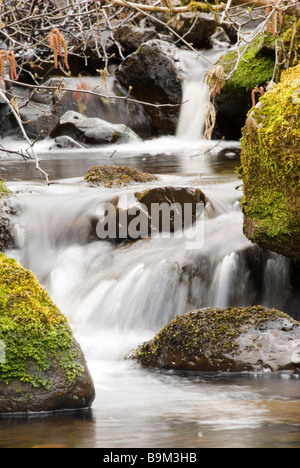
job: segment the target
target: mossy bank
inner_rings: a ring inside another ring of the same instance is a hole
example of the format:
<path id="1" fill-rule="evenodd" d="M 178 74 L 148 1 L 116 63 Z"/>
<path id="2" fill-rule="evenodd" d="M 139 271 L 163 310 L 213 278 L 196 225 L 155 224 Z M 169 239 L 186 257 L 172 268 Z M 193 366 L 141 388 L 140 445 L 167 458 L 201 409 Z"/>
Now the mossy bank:
<path id="1" fill-rule="evenodd" d="M 132 357 L 145 366 L 188 371 L 228 371 L 232 372 L 269 370 L 274 371 L 287 369 L 294 370 L 293 357 L 294 348 L 293 343 L 300 338 L 300 324 L 282 312 L 272 309 L 267 309 L 261 306 L 255 307 L 235 307 L 224 309 L 209 308 L 191 312 L 177 317 L 163 328 L 152 340 L 139 347 Z"/>
<path id="2" fill-rule="evenodd" d="M 0 338 L 1 348 L 0 371 L 0 413 L 40 411 L 51 411 L 61 409 L 72 409 L 90 406 L 94 398 L 94 387 L 81 348 L 75 340 L 67 320 L 52 302 L 49 296 L 41 287 L 33 274 L 13 260 L 0 253 Z"/>
<path id="3" fill-rule="evenodd" d="M 283 72 L 281 81 L 273 89 L 260 99 L 258 106 L 252 110 L 248 117 L 245 128 L 243 129 L 241 163 L 241 174 L 244 184 L 243 210 L 244 214 L 244 232 L 249 239 L 263 247 L 289 257 L 300 260 L 300 185 L 299 181 L 300 173 L 300 65 Z"/>

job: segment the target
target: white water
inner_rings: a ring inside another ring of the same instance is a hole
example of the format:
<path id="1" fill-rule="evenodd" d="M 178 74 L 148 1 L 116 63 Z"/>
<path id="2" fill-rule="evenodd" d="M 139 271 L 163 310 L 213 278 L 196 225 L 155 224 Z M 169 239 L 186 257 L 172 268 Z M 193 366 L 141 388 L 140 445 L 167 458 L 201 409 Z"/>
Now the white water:
<path id="1" fill-rule="evenodd" d="M 116 191 L 86 188 L 79 180 L 63 181 L 48 188 L 37 184 L 11 183 L 12 188 L 21 190 L 16 200 L 20 210 L 15 218 L 19 249 L 8 253 L 33 270 L 68 319 L 84 351 L 95 383 L 97 396 L 92 408 L 92 416 L 83 421 L 80 417 L 54 416 L 42 420 L 34 419 L 4 431 L 0 419 L 0 433 L 4 444 L 10 433 L 17 446 L 19 439 L 26 446 L 41 444 L 59 443 L 79 447 L 238 447 L 276 445 L 277 431 L 274 440 L 269 428 L 286 426 L 291 437 L 300 429 L 295 423 L 295 407 L 299 382 L 288 373 L 274 379 L 270 376 L 182 376 L 154 373 L 141 369 L 133 362 L 124 359 L 140 343 L 150 338 L 175 315 L 197 307 L 218 305 L 227 306 L 234 302 L 252 303 L 253 287 L 243 253 L 250 244 L 242 233 L 242 215 L 238 207 L 241 194 L 236 189 L 237 181 L 232 175 L 212 184 L 209 176 L 199 183 L 211 201 L 212 206 L 207 209 L 205 224 L 205 242 L 201 252 L 185 250 L 185 239 L 151 239 L 117 247 L 102 241 L 87 242 L 86 220 L 96 211 L 99 202 L 115 195 Z M 268 305 L 277 306 L 270 290 L 271 278 L 283 272 L 282 284 L 288 281 L 288 269 L 282 270 L 283 258 L 274 255 L 265 268 L 263 290 L 269 294 Z M 194 176 L 162 176 L 161 182 L 186 185 L 190 182 L 196 183 Z M 33 428 L 28 432 L 28 423 Z"/>
<path id="2" fill-rule="evenodd" d="M 177 131 L 177 135 L 179 138 L 183 138 L 187 140 L 199 140 L 204 138 L 205 117 L 207 110 L 209 95 L 208 87 L 202 78 L 196 81 L 188 81 L 184 83 L 183 92 L 183 102 L 186 102 L 182 107 L 179 119 Z"/>

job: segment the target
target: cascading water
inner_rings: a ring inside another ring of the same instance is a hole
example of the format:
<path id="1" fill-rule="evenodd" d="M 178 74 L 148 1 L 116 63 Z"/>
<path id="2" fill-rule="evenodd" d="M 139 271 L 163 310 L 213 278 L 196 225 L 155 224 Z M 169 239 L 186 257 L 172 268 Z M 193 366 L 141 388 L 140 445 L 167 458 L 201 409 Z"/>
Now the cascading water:
<path id="1" fill-rule="evenodd" d="M 181 117 L 188 125 L 180 131 L 186 136 L 191 129 L 190 139 L 166 138 L 133 145 L 97 149 L 83 154 L 74 152 L 57 155 L 41 154 L 41 159 L 52 171 L 56 170 L 57 183 L 45 188 L 38 183 L 12 182 L 8 185 L 15 193 L 16 214 L 12 218 L 15 228 L 17 248 L 7 253 L 32 270 L 68 319 L 83 349 L 95 383 L 97 395 L 90 416 L 57 416 L 20 422 L 8 428 L 0 419 L 0 447 L 22 439 L 24 446 L 57 443 L 79 447 L 223 447 L 267 446 L 270 432 L 281 440 L 285 432 L 287 446 L 299 438 L 299 422 L 296 417 L 299 394 L 299 380 L 284 373 L 283 378 L 215 375 L 205 376 L 182 376 L 144 371 L 124 358 L 143 341 L 149 339 L 177 314 L 208 306 L 219 307 L 258 304 L 279 308 L 297 316 L 299 309 L 299 300 L 291 282 L 291 266 L 288 260 L 277 255 L 262 251 L 248 241 L 243 234 L 243 221 L 240 205 L 241 193 L 234 169 L 238 163 L 232 156 L 231 147 L 238 148 L 238 143 L 204 143 L 201 139 L 203 116 L 201 111 L 191 131 L 195 109 L 204 109 L 208 94 L 201 86 L 205 66 L 200 65 L 197 77 L 191 73 L 191 83 L 186 83 L 186 91 L 197 83 L 185 117 Z M 118 189 L 89 188 L 78 178 L 93 164 L 113 163 L 135 166 L 160 173 L 160 180 L 154 184 L 201 187 L 209 200 L 202 225 L 204 242 L 200 250 L 187 248 L 186 237 L 152 238 L 119 245 L 98 239 L 92 228 L 102 203 L 113 199 L 117 196 L 143 190 L 147 185 Z M 24 163 L 1 162 L 9 180 L 24 179 Z M 200 180 L 198 172 L 205 148 L 211 150 L 205 157 Z M 26 178 L 30 180 L 33 174 L 28 172 Z M 199 92 L 199 102 L 195 92 Z"/>
<path id="2" fill-rule="evenodd" d="M 204 134 L 205 120 L 209 95 L 208 87 L 204 81 L 204 77 L 196 81 L 192 80 L 187 80 L 183 86 L 183 102 L 186 103 L 182 106 L 177 129 L 177 137 L 190 140 L 198 140 L 203 139 Z"/>

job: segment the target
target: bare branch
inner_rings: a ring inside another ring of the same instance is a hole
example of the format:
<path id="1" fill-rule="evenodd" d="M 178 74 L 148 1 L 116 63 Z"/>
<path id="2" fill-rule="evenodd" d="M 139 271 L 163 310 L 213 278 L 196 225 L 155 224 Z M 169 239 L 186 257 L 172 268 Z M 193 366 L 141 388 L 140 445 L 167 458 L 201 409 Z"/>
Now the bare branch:
<path id="1" fill-rule="evenodd" d="M 22 132 L 24 138 L 28 144 L 31 152 L 36 162 L 36 170 L 38 170 L 45 178 L 48 185 L 50 185 L 49 178 L 48 174 L 40 167 L 40 162 L 38 157 L 33 147 L 33 145 L 30 141 L 26 132 L 23 124 L 18 113 L 15 109 L 15 107 L 14 107 L 6 96 L 4 92 L 0 89 L 0 96 L 3 101 L 6 102 L 15 118 Z"/>

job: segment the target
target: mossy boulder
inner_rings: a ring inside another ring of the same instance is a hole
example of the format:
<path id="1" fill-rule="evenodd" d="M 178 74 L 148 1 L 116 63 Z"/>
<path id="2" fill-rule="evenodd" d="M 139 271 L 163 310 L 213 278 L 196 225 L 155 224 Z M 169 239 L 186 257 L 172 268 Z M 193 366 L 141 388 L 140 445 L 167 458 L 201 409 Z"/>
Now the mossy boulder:
<path id="1" fill-rule="evenodd" d="M 103 186 L 107 188 L 114 188 L 119 187 L 126 186 L 133 183 L 141 183 L 152 182 L 158 180 L 157 176 L 153 174 L 147 173 L 137 169 L 126 166 L 93 166 L 87 173 L 84 178 L 85 182 L 86 182 L 93 186 Z"/>
<path id="2" fill-rule="evenodd" d="M 211 308 L 190 312 L 181 316 L 176 316 L 174 320 L 163 328 L 153 339 L 139 347 L 132 357 L 144 366 L 165 369 L 174 369 L 180 371 L 228 371 L 233 372 L 269 370 L 273 371 L 284 370 L 294 370 L 298 362 L 298 353 L 300 334 L 300 323 L 295 321 L 282 312 L 272 309 L 267 309 L 261 306 L 251 307 L 219 309 Z"/>
<path id="3" fill-rule="evenodd" d="M 283 73 L 281 81 L 273 89 L 260 99 L 260 103 L 250 112 L 243 132 L 241 162 L 241 174 L 244 184 L 244 195 L 242 204 L 244 216 L 244 232 L 251 241 L 263 247 L 289 257 L 300 260 L 300 108 L 300 65 Z"/>
<path id="4" fill-rule="evenodd" d="M 51 411 L 65 409 L 75 409 L 89 407 L 93 401 L 95 395 L 94 386 L 85 361 L 82 350 L 74 338 L 67 320 L 59 311 L 37 281 L 33 273 L 25 269 L 14 260 L 8 258 L 0 253 L 0 409 L 0 413 L 30 412 Z"/>
<path id="5" fill-rule="evenodd" d="M 231 75 L 221 92 L 220 96 L 216 96 L 215 101 L 215 105 L 217 112 L 217 118 L 215 130 L 220 136 L 224 136 L 229 140 L 235 140 L 241 138 L 241 130 L 244 125 L 247 114 L 252 106 L 252 99 L 251 94 L 253 89 L 257 86 L 264 86 L 271 81 L 273 75 L 275 63 L 275 43 L 272 35 L 266 36 L 258 36 L 248 48 L 238 66 L 236 70 L 231 74 L 234 69 L 238 56 L 238 52 L 234 49 L 229 51 L 225 56 L 220 63 L 224 68 L 225 73 L 227 76 Z M 243 53 L 246 45 L 240 47 L 239 54 Z"/>

